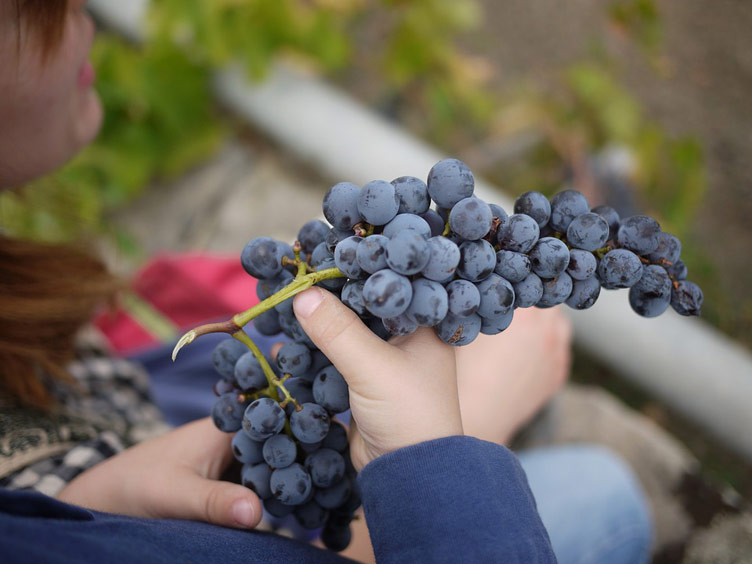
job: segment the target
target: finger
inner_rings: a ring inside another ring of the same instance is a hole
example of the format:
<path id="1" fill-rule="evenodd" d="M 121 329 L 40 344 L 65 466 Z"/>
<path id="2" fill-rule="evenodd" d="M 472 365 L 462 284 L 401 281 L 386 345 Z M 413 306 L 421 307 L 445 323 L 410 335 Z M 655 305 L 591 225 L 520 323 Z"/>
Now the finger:
<path id="1" fill-rule="evenodd" d="M 213 479 L 219 478 L 225 469 L 233 459 L 231 445 L 233 434 L 223 432 L 216 428 L 211 418 L 207 417 L 182 426 L 173 432 L 169 439 L 165 435 L 164 440 L 170 440 L 172 444 L 183 443 L 189 445 L 196 445 L 196 448 L 185 448 L 181 450 L 180 456 L 185 465 L 195 470 L 200 476 Z"/>
<path id="2" fill-rule="evenodd" d="M 395 354 L 395 349 L 377 336 L 358 318 L 356 314 L 333 295 L 319 288 L 314 287 L 296 296 L 293 304 L 296 317 L 306 333 L 316 345 L 339 370 L 351 386 L 357 384 L 365 366 L 382 364 Z"/>
<path id="3" fill-rule="evenodd" d="M 254 492 L 242 485 L 203 478 L 187 469 L 181 470 L 166 483 L 162 483 L 159 491 L 154 494 L 152 507 L 158 508 L 159 518 L 194 520 L 235 528 L 253 528 L 260 522 L 262 514 L 261 502 Z"/>

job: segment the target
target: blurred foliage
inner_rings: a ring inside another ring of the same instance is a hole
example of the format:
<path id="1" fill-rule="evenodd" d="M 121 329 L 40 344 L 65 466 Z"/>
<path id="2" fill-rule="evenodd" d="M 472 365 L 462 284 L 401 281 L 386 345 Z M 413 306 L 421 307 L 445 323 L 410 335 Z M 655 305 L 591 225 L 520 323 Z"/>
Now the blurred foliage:
<path id="1" fill-rule="evenodd" d="M 105 121 L 98 139 L 58 173 L 40 180 L 22 190 L 1 194 L 0 199 L 3 226 L 11 233 L 53 241 L 68 240 L 87 232 L 111 234 L 126 242 L 125 234 L 112 232 L 106 219 L 109 212 L 141 193 L 151 179 L 173 177 L 200 160 L 219 145 L 226 127 L 216 118 L 211 101 L 210 83 L 207 69 L 190 61 L 173 49 L 166 49 L 161 45 L 149 45 L 140 51 L 111 36 L 101 35 L 96 41 L 91 57 L 98 74 L 97 87 L 105 109 Z"/>
<path id="2" fill-rule="evenodd" d="M 388 20 L 374 49 L 368 51 L 366 64 L 388 88 L 417 100 L 445 132 L 462 112 L 480 122 L 492 107 L 490 95 L 476 86 L 477 69 L 460 55 L 456 45 L 459 35 L 477 23 L 479 12 L 473 0 L 213 0 L 154 0 L 149 14 L 147 42 L 140 49 L 109 35 L 99 35 L 91 58 L 98 73 L 97 86 L 105 106 L 105 124 L 99 139 L 62 170 L 20 191 L 0 196 L 3 228 L 14 234 L 51 240 L 69 240 L 84 232 L 107 233 L 127 242 L 126 234 L 114 233 L 107 219 L 110 213 L 142 192 L 153 179 L 169 179 L 200 162 L 218 147 L 231 125 L 218 116 L 211 99 L 211 73 L 231 63 L 241 63 L 253 79 L 262 79 L 280 55 L 331 75 L 353 63 L 357 45 L 351 29 L 376 14 Z"/>

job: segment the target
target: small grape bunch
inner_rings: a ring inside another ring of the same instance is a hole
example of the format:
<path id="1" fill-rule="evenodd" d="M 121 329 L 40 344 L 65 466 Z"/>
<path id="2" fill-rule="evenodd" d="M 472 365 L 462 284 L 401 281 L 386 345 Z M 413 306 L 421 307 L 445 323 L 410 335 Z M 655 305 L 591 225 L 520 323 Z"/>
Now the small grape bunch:
<path id="1" fill-rule="evenodd" d="M 308 529 L 322 529 L 321 538 L 328 548 L 339 552 L 348 546 L 351 537 L 350 524 L 361 503 L 354 468 L 351 463 L 346 428 L 332 416 L 350 409 L 348 389 L 342 376 L 324 355 L 294 341 L 283 345 L 277 355 L 275 370 L 264 356 L 261 361 L 242 341 L 230 338 L 222 341 L 213 349 L 212 360 L 220 378 L 215 385 L 216 400 L 212 413 L 215 426 L 224 432 L 233 433 L 232 446 L 233 455 L 242 465 L 240 481 L 257 494 L 269 514 L 281 518 L 292 514 L 301 526 Z M 270 368 L 274 376 L 266 378 Z"/>
<path id="2" fill-rule="evenodd" d="M 580 311 L 594 306 L 602 289 L 628 289 L 630 307 L 642 317 L 656 317 L 671 307 L 682 316 L 699 315 L 704 295 L 697 285 L 687 280 L 678 237 L 662 231 L 657 221 L 643 214 L 622 219 L 611 206 L 591 207 L 583 194 L 567 189 L 550 198 L 530 190 L 516 198 L 512 214 L 474 196 L 474 176 L 466 164 L 456 159 L 444 159 L 432 167 L 426 181 L 407 175 L 388 182 L 377 179 L 361 187 L 345 181 L 331 187 L 322 201 L 326 223 L 316 219 L 304 223 L 293 246 L 265 236 L 251 239 L 241 252 L 241 265 L 257 281 L 256 290 L 260 303 L 225 322 L 198 327 L 182 337 L 173 354 L 202 334 L 223 331 L 235 337 L 220 344 L 214 352 L 214 363 L 220 376 L 213 416 L 218 429 L 234 433 L 233 452 L 243 464 L 242 482 L 258 494 L 268 512 L 279 517 L 292 513 L 303 527 L 323 528 L 322 540 L 330 549 L 341 550 L 350 542 L 349 524 L 360 501 L 344 428 L 332 417 L 349 409 L 349 392 L 343 377 L 304 332 L 293 313 L 292 296 L 316 284 L 334 293 L 383 339 L 412 333 L 420 326 L 433 327 L 441 341 L 457 347 L 469 344 L 480 334 L 495 335 L 510 327 L 516 308 L 567 306 Z M 274 368 L 241 328 L 252 320 L 259 333 L 270 336 L 284 334 L 290 341 L 280 349 Z"/>

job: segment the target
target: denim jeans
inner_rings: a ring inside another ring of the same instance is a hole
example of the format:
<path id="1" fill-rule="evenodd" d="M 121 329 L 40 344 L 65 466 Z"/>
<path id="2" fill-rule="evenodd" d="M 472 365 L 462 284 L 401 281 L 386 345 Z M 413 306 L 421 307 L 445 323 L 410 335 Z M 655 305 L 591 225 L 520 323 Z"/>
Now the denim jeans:
<path id="1" fill-rule="evenodd" d="M 617 455 L 602 447 L 584 444 L 537 448 L 517 453 L 537 503 L 538 512 L 549 534 L 554 552 L 560 564 L 588 564 L 592 563 L 625 564 L 638 564 L 649 560 L 652 537 L 652 522 L 644 495 L 630 468 Z"/>

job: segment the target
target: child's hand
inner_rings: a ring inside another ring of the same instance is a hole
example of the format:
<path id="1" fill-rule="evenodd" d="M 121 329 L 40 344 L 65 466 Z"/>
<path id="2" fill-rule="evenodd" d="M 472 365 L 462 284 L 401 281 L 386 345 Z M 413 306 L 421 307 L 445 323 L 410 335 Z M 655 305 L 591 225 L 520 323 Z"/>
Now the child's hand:
<path id="1" fill-rule="evenodd" d="M 528 308 L 516 310 L 513 322 L 507 330 L 496 336 L 480 335 L 469 345 L 456 348 L 457 371 L 463 424 L 465 434 L 500 444 L 506 444 L 518 429 L 532 418 L 565 382 L 569 373 L 572 329 L 569 321 L 558 308 L 547 309 Z"/>
<path id="2" fill-rule="evenodd" d="M 260 501 L 251 490 L 240 485 L 217 480 L 232 459 L 231 446 L 232 435 L 218 431 L 208 417 L 178 428 L 170 432 L 132 447 L 84 472 L 64 488 L 57 497 L 62 501 L 100 511 L 141 517 L 198 520 L 229 527 L 248 528 L 257 526 L 262 514 Z"/>
<path id="3" fill-rule="evenodd" d="M 349 386 L 353 423 L 350 433 L 352 462 L 358 470 L 377 457 L 402 447 L 437 438 L 463 434 L 458 395 L 454 351 L 452 347 L 441 342 L 431 328 L 421 328 L 411 335 L 392 339 L 389 343 L 384 342 L 367 328 L 354 313 L 331 294 L 317 287 L 297 295 L 294 302 L 295 313 L 303 329 L 342 374 Z"/>

